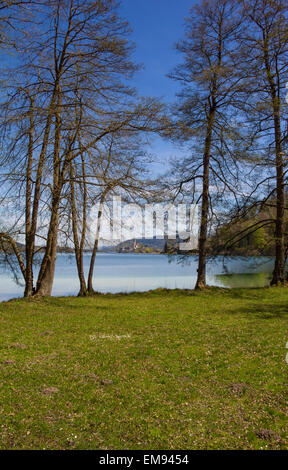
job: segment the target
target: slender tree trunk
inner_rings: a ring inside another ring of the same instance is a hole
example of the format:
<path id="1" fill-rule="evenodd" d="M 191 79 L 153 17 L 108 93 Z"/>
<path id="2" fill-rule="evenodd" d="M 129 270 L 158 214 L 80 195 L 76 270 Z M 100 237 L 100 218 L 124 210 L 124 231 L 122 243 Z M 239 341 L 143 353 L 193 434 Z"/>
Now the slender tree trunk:
<path id="1" fill-rule="evenodd" d="M 61 129 L 62 93 L 60 81 L 72 27 L 73 1 L 70 4 L 67 29 L 64 39 L 63 46 L 58 63 L 58 54 L 55 41 L 54 55 L 56 76 L 52 100 L 50 106 L 50 111 L 44 137 L 44 143 L 42 148 L 43 158 L 40 158 L 41 177 L 47 148 L 49 135 L 53 116 L 55 116 L 55 135 L 53 165 L 53 180 L 52 203 L 50 222 L 45 253 L 42 262 L 36 285 L 36 295 L 41 296 L 50 296 L 52 292 L 57 254 L 57 246 L 59 218 L 59 207 L 63 183 L 63 179 L 67 162 L 65 158 L 63 169 L 63 175 L 61 175 L 60 166 L 60 151 Z M 34 196 L 34 206 L 36 204 L 36 222 L 37 219 L 40 191 L 41 178 L 40 180 L 37 200 Z M 59 8 L 58 7 L 56 27 L 56 38 L 58 33 Z M 32 221 L 32 226 L 34 219 L 34 211 L 33 210 Z M 34 240 L 36 231 L 36 223 L 35 221 Z M 46 137 L 46 130 L 49 131 Z"/>
<path id="2" fill-rule="evenodd" d="M 70 162 L 70 184 L 71 206 L 72 230 L 73 232 L 74 248 L 80 288 L 78 296 L 87 296 L 87 289 L 85 277 L 84 273 L 83 260 L 83 251 L 84 243 L 83 232 L 86 231 L 86 198 L 83 202 L 84 206 L 83 209 L 83 223 L 81 241 L 79 244 L 78 230 L 77 227 L 77 213 L 75 195 L 74 175 L 73 166 L 72 162 Z"/>
<path id="3" fill-rule="evenodd" d="M 38 212 L 40 199 L 40 193 L 42 178 L 43 170 L 46 154 L 49 138 L 53 115 L 55 102 L 55 91 L 51 100 L 49 111 L 45 128 L 42 146 L 41 151 L 39 158 L 36 177 L 35 187 L 33 201 L 33 207 L 31 225 L 31 233 L 30 242 L 34 245 L 36 229 L 37 229 Z"/>
<path id="4" fill-rule="evenodd" d="M 271 284 L 272 286 L 285 285 L 285 209 L 285 202 L 284 179 L 283 161 L 281 140 L 280 119 L 279 109 L 276 108 L 274 116 L 275 130 L 276 154 L 277 191 L 277 208 L 275 236 L 275 264 Z"/>
<path id="5" fill-rule="evenodd" d="M 276 192 L 277 196 L 276 207 L 275 248 L 275 262 L 271 285 L 274 286 L 280 286 L 285 284 L 285 202 L 284 179 L 282 144 L 281 131 L 280 105 L 279 86 L 276 85 L 271 69 L 269 51 L 270 41 L 268 32 L 263 33 L 264 57 L 267 78 L 270 89 L 270 93 L 273 109 L 275 143 L 276 182 Z M 279 83 L 279 72 L 276 66 L 277 78 Z"/>
<path id="6" fill-rule="evenodd" d="M 37 227 L 40 198 L 41 187 L 43 171 L 49 139 L 50 131 L 51 127 L 56 97 L 56 89 L 54 89 L 49 108 L 43 139 L 41 150 L 38 162 L 34 192 L 32 214 L 30 228 L 29 232 L 26 236 L 26 249 L 28 254 L 28 258 L 26 258 L 26 264 L 30 272 L 29 276 L 30 276 L 29 286 L 27 289 L 27 294 L 30 290 L 31 293 L 31 274 L 33 271 L 33 260 Z M 33 295 L 35 292 L 33 286 L 33 278 L 32 280 L 32 289 Z M 28 196 L 28 202 L 29 200 L 29 194 Z"/>
<path id="7" fill-rule="evenodd" d="M 26 194 L 25 217 L 25 244 L 26 266 L 26 273 L 25 286 L 24 297 L 31 297 L 33 294 L 33 246 L 30 242 L 31 230 L 31 206 L 32 184 L 32 172 L 33 150 L 34 128 L 34 104 L 33 99 L 29 97 L 30 99 L 30 113 L 29 139 L 28 150 L 28 157 L 26 175 Z"/>
<path id="8" fill-rule="evenodd" d="M 17 244 L 13 238 L 9 235 L 6 233 L 0 233 L 0 240 L 1 244 L 4 243 L 9 243 L 11 246 L 17 259 L 24 281 L 26 280 L 26 271 L 25 264 L 22 257 L 21 253 L 18 248 Z"/>
<path id="9" fill-rule="evenodd" d="M 101 226 L 101 221 L 103 210 L 103 204 L 105 200 L 106 196 L 108 192 L 108 188 L 106 191 L 104 191 L 101 197 L 99 210 L 98 211 L 97 226 L 95 239 L 92 254 L 91 256 L 89 272 L 88 277 L 88 292 L 90 295 L 94 293 L 93 284 L 93 276 L 96 257 L 98 249 L 99 242 L 99 238 Z"/>
<path id="10" fill-rule="evenodd" d="M 199 252 L 197 278 L 195 289 L 198 290 L 206 289 L 206 269 L 207 247 L 208 222 L 209 204 L 210 165 L 210 159 L 213 129 L 215 121 L 217 105 L 216 98 L 217 91 L 218 71 L 220 69 L 222 62 L 222 56 L 223 38 L 222 34 L 223 18 L 222 16 L 218 26 L 218 42 L 217 46 L 218 54 L 218 60 L 217 67 L 213 74 L 211 96 L 210 94 L 209 103 L 210 107 L 207 119 L 207 127 L 204 152 L 203 161 L 203 176 L 202 199 L 201 218 L 199 244 Z"/>
<path id="11" fill-rule="evenodd" d="M 198 270 L 197 280 L 196 284 L 195 289 L 206 289 L 206 268 L 207 246 L 208 219 L 209 205 L 209 191 L 210 157 L 212 137 L 212 133 L 215 117 L 215 108 L 212 108 L 210 112 L 207 130 L 203 162 L 203 178 L 202 197 L 201 220 L 200 228 L 199 247 Z"/>
<path id="12" fill-rule="evenodd" d="M 37 281 L 36 290 L 36 295 L 41 296 L 51 296 L 53 284 L 57 253 L 58 225 L 59 225 L 59 207 L 63 182 L 60 173 L 60 151 L 61 129 L 61 90 L 58 84 L 57 91 L 57 101 L 55 113 L 55 124 L 53 166 L 53 183 L 52 196 L 51 213 L 48 233 L 45 253 L 41 265 Z"/>
<path id="13" fill-rule="evenodd" d="M 80 287 L 81 287 L 79 295 L 87 295 L 87 289 L 84 272 L 83 261 L 83 255 L 85 242 L 86 238 L 87 224 L 87 194 L 86 173 L 85 160 L 82 145 L 80 135 L 79 138 L 79 145 L 81 153 L 82 178 L 83 180 L 83 199 L 82 222 L 82 230 L 80 242 L 79 264 L 80 272 L 79 278 L 80 280 Z"/>

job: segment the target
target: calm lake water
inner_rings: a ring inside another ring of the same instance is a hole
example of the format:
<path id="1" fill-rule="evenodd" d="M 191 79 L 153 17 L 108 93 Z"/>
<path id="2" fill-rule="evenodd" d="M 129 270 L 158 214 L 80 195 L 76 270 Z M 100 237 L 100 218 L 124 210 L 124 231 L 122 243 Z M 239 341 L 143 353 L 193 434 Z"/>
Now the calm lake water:
<path id="1" fill-rule="evenodd" d="M 135 254 L 101 254 L 97 255 L 94 278 L 94 289 L 103 293 L 110 293 L 140 291 L 145 291 L 158 288 L 178 289 L 192 289 L 195 285 L 197 270 L 197 257 L 190 257 L 188 262 L 180 263 L 177 256 L 169 258 L 163 255 Z M 228 258 L 218 257 L 208 261 L 207 280 L 209 285 L 224 287 L 261 287 L 268 284 L 273 265 L 273 259 L 261 257 L 249 258 Z M 53 295 L 58 296 L 64 296 L 77 295 L 79 287 L 74 257 L 67 254 L 59 254 L 57 261 Z M 9 273 L 1 271 L 0 276 L 0 301 L 6 300 L 23 295 L 23 288 L 15 284 Z M 91 255 L 87 254 L 84 259 L 84 265 L 87 272 Z"/>

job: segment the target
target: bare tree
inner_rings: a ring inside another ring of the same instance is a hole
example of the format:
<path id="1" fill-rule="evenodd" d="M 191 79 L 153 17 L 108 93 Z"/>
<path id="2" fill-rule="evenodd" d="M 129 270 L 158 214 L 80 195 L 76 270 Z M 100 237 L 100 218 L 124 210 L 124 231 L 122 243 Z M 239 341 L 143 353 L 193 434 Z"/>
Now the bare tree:
<path id="1" fill-rule="evenodd" d="M 206 265 L 208 226 L 209 218 L 218 216 L 213 209 L 212 199 L 220 199 L 223 195 L 228 199 L 227 193 L 235 199 L 237 190 L 238 165 L 241 145 L 244 143 L 239 132 L 239 121 L 234 105 L 237 100 L 241 79 L 235 71 L 236 61 L 234 43 L 242 21 L 237 2 L 225 0 L 207 0 L 192 8 L 190 15 L 186 20 L 185 39 L 177 44 L 177 49 L 184 55 L 184 62 L 175 69 L 171 77 L 180 82 L 182 89 L 178 96 L 179 100 L 176 106 L 176 114 L 178 118 L 178 130 L 175 136 L 189 142 L 192 155 L 175 164 L 178 175 L 178 194 L 190 190 L 192 202 L 201 203 L 201 218 L 199 242 L 199 257 L 196 289 L 206 288 Z M 211 190 L 212 184 L 216 185 L 216 192 Z"/>
<path id="2" fill-rule="evenodd" d="M 73 160 L 97 144 L 104 137 L 119 130 L 129 122 L 140 126 L 145 126 L 145 118 L 140 118 L 144 104 L 135 105 L 134 92 L 124 82 L 138 69 L 129 59 L 131 47 L 127 39 L 129 28 L 126 22 L 117 17 L 117 2 L 110 0 L 56 0 L 38 2 L 34 16 L 29 17 L 29 30 L 22 34 L 21 53 L 17 58 L 6 87 L 8 99 L 2 106 L 4 118 L 1 123 L 2 143 L 5 153 L 3 160 L 2 180 L 10 181 L 10 194 L 24 196 L 26 201 L 23 212 L 26 247 L 26 282 L 25 295 L 50 295 L 54 277 L 61 201 L 63 188 Z M 36 240 L 41 240 L 45 237 L 45 248 L 36 285 L 33 280 L 33 260 L 37 251 Z M 41 217 L 46 221 L 47 228 L 41 227 L 40 221 Z M 153 108 L 154 104 L 150 102 L 149 107 Z"/>
<path id="3" fill-rule="evenodd" d="M 262 208 L 266 205 L 271 205 L 273 200 L 276 207 L 275 220 L 275 265 L 271 285 L 285 285 L 285 216 L 285 193 L 286 167 L 284 142 L 286 137 L 288 116 L 284 93 L 288 75 L 288 6 L 285 0 L 241 0 L 245 21 L 245 28 L 239 42 L 239 64 L 246 78 L 246 85 L 243 102 L 245 103 L 246 117 L 247 122 L 257 136 L 255 140 L 255 147 L 256 161 L 258 169 L 262 167 L 264 171 L 263 179 L 258 181 L 257 188 L 264 188 L 265 197 L 258 197 L 258 204 Z M 275 175 L 271 173 L 271 168 L 275 170 Z M 253 196 L 257 190 L 253 189 Z"/>
<path id="4" fill-rule="evenodd" d="M 104 212 L 103 204 L 108 202 L 114 196 L 120 196 L 123 200 L 140 202 L 146 200 L 151 192 L 149 189 L 152 183 L 149 179 L 145 178 L 147 162 L 147 156 L 145 150 L 145 144 L 134 124 L 132 133 L 130 127 L 109 135 L 96 146 L 90 149 L 86 158 L 82 154 L 79 160 L 75 159 L 71 164 L 70 179 L 70 190 L 67 194 L 68 202 L 67 227 L 71 226 L 72 238 L 74 248 L 80 286 L 79 295 L 94 294 L 93 281 L 93 276 L 97 252 L 101 235 L 101 226 L 103 218 L 108 216 Z M 84 275 L 83 260 L 83 250 L 92 247 L 87 283 Z M 88 216 L 91 209 L 95 205 L 99 206 L 93 226 L 94 234 L 89 226 Z M 142 127 L 140 134 L 144 133 Z"/>

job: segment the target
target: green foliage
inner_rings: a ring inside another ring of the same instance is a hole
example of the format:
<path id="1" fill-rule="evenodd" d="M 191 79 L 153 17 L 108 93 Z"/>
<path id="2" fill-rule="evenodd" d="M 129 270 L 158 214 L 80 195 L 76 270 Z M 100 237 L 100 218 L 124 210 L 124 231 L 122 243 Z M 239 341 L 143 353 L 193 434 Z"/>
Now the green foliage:
<path id="1" fill-rule="evenodd" d="M 260 215 L 248 217 L 232 225 L 224 225 L 218 229 L 217 233 L 212 235 L 209 241 L 209 251 L 213 254 L 221 252 L 222 253 L 234 255 L 255 256 L 261 255 L 268 256 L 273 256 L 275 252 L 274 241 L 274 233 L 275 227 L 273 223 L 262 226 L 265 214 L 260 214 Z"/>
<path id="2" fill-rule="evenodd" d="M 267 245 L 267 233 L 266 233 L 264 228 L 262 227 L 252 234 L 251 238 L 251 243 L 252 247 L 255 247 L 255 249 L 262 253 L 265 249 Z"/>

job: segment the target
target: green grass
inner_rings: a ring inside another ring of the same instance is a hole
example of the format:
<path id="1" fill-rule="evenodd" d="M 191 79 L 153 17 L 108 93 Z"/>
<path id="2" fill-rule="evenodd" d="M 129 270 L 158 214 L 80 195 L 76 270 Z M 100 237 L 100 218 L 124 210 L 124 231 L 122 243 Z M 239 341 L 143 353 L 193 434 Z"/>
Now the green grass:
<path id="1" fill-rule="evenodd" d="M 18 300 L 0 304 L 1 339 L 0 356 L 0 449 L 274 449 L 287 449 L 287 386 L 288 366 L 285 361 L 288 332 L 287 316 L 288 308 L 288 289 L 269 289 L 231 290 L 211 289 L 201 293 L 161 290 L 143 294 L 97 296 L 93 298 L 55 298 L 38 301 Z"/>

